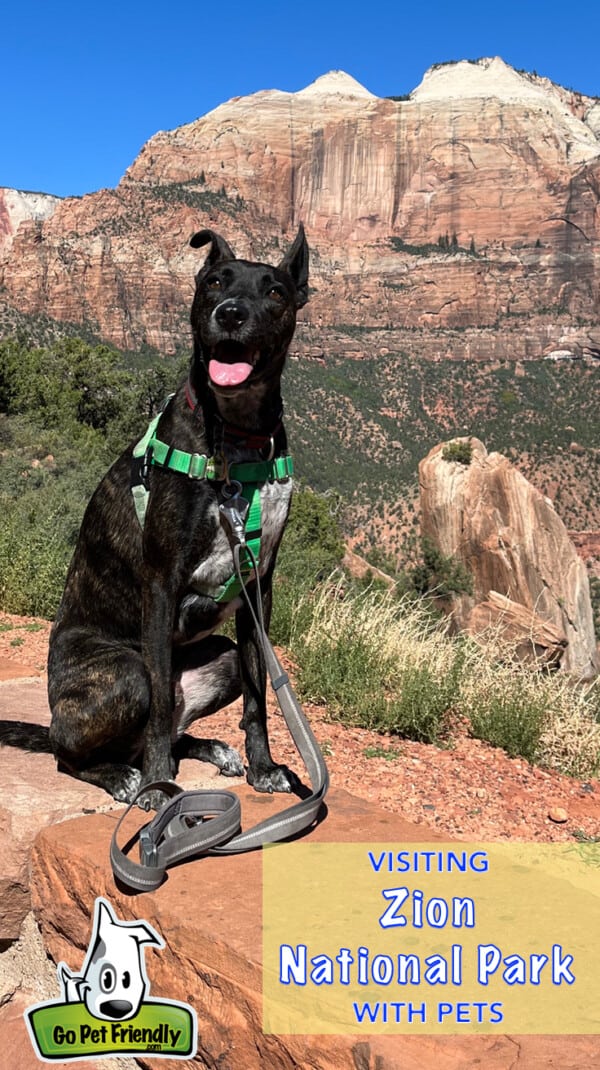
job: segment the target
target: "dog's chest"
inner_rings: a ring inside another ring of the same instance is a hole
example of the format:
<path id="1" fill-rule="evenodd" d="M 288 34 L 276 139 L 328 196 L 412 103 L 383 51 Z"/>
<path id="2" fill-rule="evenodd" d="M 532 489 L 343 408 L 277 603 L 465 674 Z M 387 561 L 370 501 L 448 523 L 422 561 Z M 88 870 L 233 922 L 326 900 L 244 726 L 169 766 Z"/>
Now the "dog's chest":
<path id="1" fill-rule="evenodd" d="M 264 483 L 260 488 L 261 524 L 259 571 L 261 576 L 267 572 L 282 535 L 288 513 L 292 491 L 292 480 L 282 482 Z M 218 504 L 214 502 L 211 508 L 211 520 L 215 525 L 215 535 L 209 553 L 195 565 L 190 578 L 190 588 L 202 594 L 210 594 L 229 579 L 234 574 L 234 563 L 230 539 L 221 521 Z"/>

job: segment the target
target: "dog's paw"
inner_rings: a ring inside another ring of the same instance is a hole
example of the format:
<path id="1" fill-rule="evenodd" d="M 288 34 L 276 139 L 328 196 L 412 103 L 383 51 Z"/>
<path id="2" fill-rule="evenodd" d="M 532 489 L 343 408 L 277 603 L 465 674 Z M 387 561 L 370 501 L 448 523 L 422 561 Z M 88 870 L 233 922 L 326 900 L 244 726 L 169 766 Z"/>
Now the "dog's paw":
<path id="1" fill-rule="evenodd" d="M 133 802 L 140 789 L 142 775 L 140 770 L 129 766 L 115 766 L 113 776 L 111 776 L 111 783 L 106 785 L 116 801 L 129 804 Z"/>
<path id="2" fill-rule="evenodd" d="M 268 793 L 279 792 L 291 793 L 295 788 L 298 782 L 297 778 L 293 772 L 285 766 L 274 765 L 266 770 L 255 774 L 249 768 L 247 776 L 247 780 L 256 791 Z"/>
<path id="3" fill-rule="evenodd" d="M 212 756 L 210 760 L 219 770 L 222 775 L 230 777 L 240 777 L 244 775 L 244 767 L 242 759 L 237 750 L 223 743 L 217 743 L 214 748 Z"/>
<path id="4" fill-rule="evenodd" d="M 244 775 L 244 768 L 242 760 L 238 752 L 233 748 L 217 739 L 199 739 L 185 734 L 175 745 L 174 752 L 178 759 L 183 758 L 190 758 L 209 763 L 215 765 L 223 775 L 232 777 Z"/>
<path id="5" fill-rule="evenodd" d="M 147 812 L 152 810 L 157 811 L 161 809 L 163 805 L 169 801 L 171 796 L 159 789 L 151 789 L 153 790 L 143 791 L 137 800 L 137 806 L 141 809 Z"/>

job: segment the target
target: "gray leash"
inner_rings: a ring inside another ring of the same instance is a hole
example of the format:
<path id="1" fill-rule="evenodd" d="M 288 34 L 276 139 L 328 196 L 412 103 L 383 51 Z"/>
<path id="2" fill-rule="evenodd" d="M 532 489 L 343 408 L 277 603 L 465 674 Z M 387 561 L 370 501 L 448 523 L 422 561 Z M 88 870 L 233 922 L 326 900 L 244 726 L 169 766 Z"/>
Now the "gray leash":
<path id="1" fill-rule="evenodd" d="M 245 832 L 241 832 L 241 808 L 239 798 L 230 791 L 184 791 L 170 780 L 146 784 L 121 817 L 111 839 L 110 858 L 114 876 L 136 892 L 152 891 L 159 887 L 169 866 L 200 855 L 226 855 L 247 851 L 294 836 L 313 825 L 319 815 L 329 784 L 328 771 L 318 744 L 264 628 L 258 564 L 245 540 L 245 520 L 248 504 L 240 495 L 241 487 L 238 483 L 238 490 L 220 506 L 222 516 L 231 531 L 235 569 L 241 584 L 241 590 L 252 616 L 261 644 L 270 681 L 293 741 L 306 767 L 311 785 L 311 794 L 280 813 L 266 819 Z M 172 797 L 130 843 L 139 840 L 140 862 L 132 861 L 117 844 L 121 825 L 142 794 L 157 788 Z M 256 611 L 241 575 L 240 554 L 243 546 L 252 559 L 256 582 Z"/>

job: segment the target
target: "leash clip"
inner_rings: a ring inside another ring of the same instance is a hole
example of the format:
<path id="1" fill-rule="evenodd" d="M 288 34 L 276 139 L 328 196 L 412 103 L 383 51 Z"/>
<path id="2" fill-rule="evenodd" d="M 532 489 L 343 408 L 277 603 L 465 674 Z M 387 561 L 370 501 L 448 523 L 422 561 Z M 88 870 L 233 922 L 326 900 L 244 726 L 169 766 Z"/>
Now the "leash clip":
<path id="1" fill-rule="evenodd" d="M 249 502 L 241 496 L 242 484 L 236 480 L 232 480 L 222 490 L 224 500 L 219 507 L 222 519 L 227 523 L 233 540 L 243 546 L 246 542 L 245 524 L 249 509 Z"/>
<path id="2" fill-rule="evenodd" d="M 139 844 L 140 860 L 142 865 L 155 867 L 158 862 L 158 848 L 153 838 L 149 827 L 144 827 L 139 834 Z"/>

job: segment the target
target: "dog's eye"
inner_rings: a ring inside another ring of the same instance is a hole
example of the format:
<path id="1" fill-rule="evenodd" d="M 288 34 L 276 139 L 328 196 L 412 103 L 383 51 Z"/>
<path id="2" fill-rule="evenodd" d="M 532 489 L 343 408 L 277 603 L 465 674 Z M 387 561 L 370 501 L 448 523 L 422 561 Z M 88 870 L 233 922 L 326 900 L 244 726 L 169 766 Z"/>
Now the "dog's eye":
<path id="1" fill-rule="evenodd" d="M 267 296 L 271 299 L 280 303 L 284 302 L 286 298 L 284 291 L 278 287 L 274 286 L 268 291 Z"/>
<path id="2" fill-rule="evenodd" d="M 122 979 L 122 984 L 123 988 L 127 989 L 130 985 L 131 979 L 129 971 L 124 971 Z"/>
<path id="3" fill-rule="evenodd" d="M 212 277 L 207 280 L 207 285 L 208 289 L 217 291 L 221 289 L 222 286 L 221 281 L 218 277 Z"/>
<path id="4" fill-rule="evenodd" d="M 112 991 L 116 984 L 116 973 L 113 967 L 109 965 L 104 965 L 100 974 L 100 987 L 104 993 L 108 993 Z"/>

